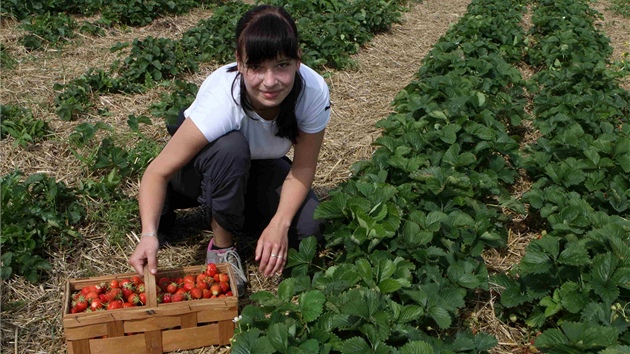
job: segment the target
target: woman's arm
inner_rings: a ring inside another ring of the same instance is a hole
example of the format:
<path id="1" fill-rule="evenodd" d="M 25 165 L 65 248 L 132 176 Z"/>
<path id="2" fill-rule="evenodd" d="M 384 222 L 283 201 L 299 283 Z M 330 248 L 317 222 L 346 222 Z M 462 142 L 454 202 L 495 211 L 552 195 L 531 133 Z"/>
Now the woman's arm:
<path id="1" fill-rule="evenodd" d="M 294 153 L 292 166 L 282 186 L 279 206 L 274 216 L 259 238 L 256 250 L 256 261 L 260 261 L 260 269 L 263 274 L 268 276 L 281 271 L 285 264 L 288 251 L 288 231 L 294 217 L 304 201 L 311 187 L 316 171 L 318 158 L 324 135 L 325 129 L 317 133 L 310 134 L 300 131 L 297 141 L 294 147 Z M 280 256 L 271 258 L 272 254 Z"/>
<path id="2" fill-rule="evenodd" d="M 185 119 L 181 126 L 156 158 L 149 165 L 143 175 L 140 185 L 138 198 L 142 228 L 142 233 L 152 233 L 157 234 L 158 226 L 165 198 L 166 190 L 170 178 L 196 155 L 208 142 L 204 136 L 191 120 Z M 143 267 L 146 261 L 152 273 L 157 272 L 157 251 L 159 246 L 157 237 L 142 237 L 134 252 L 129 258 L 129 262 L 139 275 L 143 275 Z"/>

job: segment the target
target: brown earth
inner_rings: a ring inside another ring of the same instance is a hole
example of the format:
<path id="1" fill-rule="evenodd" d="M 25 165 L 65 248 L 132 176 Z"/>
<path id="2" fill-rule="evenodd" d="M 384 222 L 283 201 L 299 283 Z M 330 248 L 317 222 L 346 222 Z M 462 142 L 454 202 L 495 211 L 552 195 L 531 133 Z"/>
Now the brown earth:
<path id="1" fill-rule="evenodd" d="M 442 34 L 465 13 L 469 0 L 427 1 L 411 6 L 411 11 L 404 14 L 404 24 L 394 26 L 389 33 L 379 35 L 354 57 L 358 70 L 333 72 L 329 81 L 333 106 L 332 117 L 322 151 L 314 188 L 322 195 L 346 179 L 354 162 L 370 158 L 373 148 L 371 144 L 380 134 L 374 123 L 392 113 L 391 102 L 397 93 L 414 78 L 422 59 Z M 147 36 L 176 38 L 203 18 L 212 15 L 208 9 L 198 9 L 186 15 L 158 20 L 145 28 L 116 30 L 103 37 L 81 37 L 60 51 L 54 49 L 27 54 L 16 42 L 21 34 L 10 21 L 3 20 L 0 29 L 0 40 L 19 62 L 13 70 L 1 70 L 0 103 L 20 105 L 31 109 L 37 118 L 47 120 L 56 133 L 44 142 L 28 149 L 15 147 L 10 138 L 0 141 L 0 174 L 5 174 L 18 168 L 27 175 L 37 172 L 45 172 L 62 181 L 72 184 L 82 177 L 81 164 L 72 154 L 65 140 L 78 123 L 61 122 L 55 114 L 53 84 L 67 82 L 93 67 L 106 69 L 118 57 L 123 58 L 124 53 L 110 53 L 108 49 L 116 43 Z M 88 238 L 80 247 L 71 252 L 54 255 L 51 277 L 45 284 L 32 285 L 19 277 L 2 282 L 1 353 L 54 353 L 66 351 L 61 321 L 62 292 L 66 279 L 80 277 L 129 272 L 127 260 L 138 240 L 134 224 L 123 246 L 112 245 L 103 231 L 89 226 L 82 231 Z M 532 334 L 528 330 L 500 322 L 494 314 L 494 293 L 491 298 L 480 297 L 465 313 L 466 321 L 474 330 L 485 331 L 498 337 L 499 345 L 492 353 L 530 353 L 529 341 Z M 160 268 L 200 264 L 211 233 L 198 225 L 199 219 L 194 213 L 182 213 L 182 218 L 194 224 L 180 231 L 189 234 L 188 241 L 169 246 L 160 252 Z M 91 121 L 103 120 L 122 130 L 126 128 L 126 117 L 130 114 L 149 115 L 148 106 L 157 101 L 164 89 L 158 88 L 145 94 L 130 96 L 120 95 L 102 96 L 98 104 L 112 112 L 108 117 L 90 116 Z M 517 221 L 510 233 L 510 247 L 504 252 L 488 252 L 484 257 L 490 271 L 504 272 L 517 263 L 532 235 Z M 630 51 L 628 46 L 630 21 L 607 10 L 607 2 L 599 1 L 593 6 L 605 15 L 601 27 L 611 39 L 611 44 L 615 49 L 614 59 L 619 60 Z M 246 262 L 250 284 L 249 291 L 273 290 L 279 279 L 260 277 L 253 262 Z M 156 119 L 146 132 L 160 142 L 166 142 L 167 137 L 160 120 Z M 215 66 L 207 65 L 200 72 L 185 79 L 199 84 Z M 228 347 L 198 349 L 189 353 L 229 353 Z M 125 187 L 131 196 L 136 194 L 137 183 Z"/>

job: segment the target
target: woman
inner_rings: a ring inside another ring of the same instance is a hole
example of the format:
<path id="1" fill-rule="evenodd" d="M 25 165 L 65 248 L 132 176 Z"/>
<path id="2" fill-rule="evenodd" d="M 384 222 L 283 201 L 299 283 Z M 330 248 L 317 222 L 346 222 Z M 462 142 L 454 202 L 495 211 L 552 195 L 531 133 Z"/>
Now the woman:
<path id="1" fill-rule="evenodd" d="M 241 278 L 246 281 L 234 248 L 234 237 L 248 230 L 260 233 L 254 255 L 262 274 L 268 276 L 281 272 L 286 263 L 288 248 L 296 246 L 300 239 L 313 235 L 321 237 L 321 223 L 312 217 L 318 201 L 311 189 L 325 128 L 330 118 L 330 102 L 328 88 L 323 78 L 314 71 L 301 63 L 297 29 L 294 21 L 283 8 L 264 5 L 250 9 L 238 22 L 236 32 L 236 62 L 219 68 L 204 81 L 192 105 L 183 112 L 180 125 L 166 146 L 146 170 L 140 183 L 139 198 L 142 238 L 128 261 L 140 275 L 146 262 L 152 274 L 157 271 L 158 231 L 161 216 L 173 215 L 172 209 L 197 202 L 211 212 L 213 237 L 209 244 L 207 262 L 230 261 Z M 285 155 L 294 147 L 292 163 Z"/>

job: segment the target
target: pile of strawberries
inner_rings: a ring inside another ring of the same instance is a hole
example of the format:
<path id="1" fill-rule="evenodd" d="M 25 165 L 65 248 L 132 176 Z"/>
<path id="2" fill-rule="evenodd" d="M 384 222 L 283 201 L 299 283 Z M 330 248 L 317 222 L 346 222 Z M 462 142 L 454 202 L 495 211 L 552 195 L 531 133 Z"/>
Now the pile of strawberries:
<path id="1" fill-rule="evenodd" d="M 229 277 L 227 273 L 223 273 L 219 271 L 214 263 L 209 263 L 201 273 L 194 275 L 186 275 L 183 277 L 162 277 L 157 281 L 158 293 L 158 303 L 162 303 L 179 302 L 187 300 L 195 300 L 205 298 L 217 298 L 229 296 L 233 296 L 230 286 Z"/>
<path id="2" fill-rule="evenodd" d="M 71 296 L 72 304 L 70 310 L 72 314 L 93 311 L 111 310 L 145 305 L 147 301 L 144 280 L 137 275 L 130 278 L 115 279 L 105 283 L 85 286 L 80 290 L 73 292 Z M 226 273 L 220 272 L 215 264 L 211 263 L 203 268 L 200 273 L 176 277 L 161 277 L 157 282 L 157 303 L 166 303 L 207 298 L 215 298 L 233 296 L 230 286 L 229 277 Z"/>

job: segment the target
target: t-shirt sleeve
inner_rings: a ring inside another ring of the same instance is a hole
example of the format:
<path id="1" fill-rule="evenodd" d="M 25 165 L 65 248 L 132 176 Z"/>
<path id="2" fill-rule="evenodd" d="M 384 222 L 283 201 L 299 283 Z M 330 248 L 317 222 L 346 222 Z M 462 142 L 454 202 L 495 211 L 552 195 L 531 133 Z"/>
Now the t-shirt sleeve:
<path id="1" fill-rule="evenodd" d="M 308 67 L 303 76 L 306 85 L 304 95 L 300 99 L 299 105 L 303 109 L 299 109 L 295 112 L 300 115 L 298 118 L 298 126 L 300 130 L 306 133 L 317 133 L 323 130 L 327 125 L 331 116 L 331 105 L 328 87 L 324 79 Z"/>
<path id="2" fill-rule="evenodd" d="M 185 117 L 191 119 L 209 142 L 213 141 L 227 133 L 238 128 L 238 122 L 234 117 L 234 105 L 230 104 L 232 97 L 226 97 L 225 83 L 220 82 L 224 79 L 219 71 L 215 77 L 215 73 L 206 79 L 200 88 L 194 101 L 191 105 L 184 113 Z"/>

